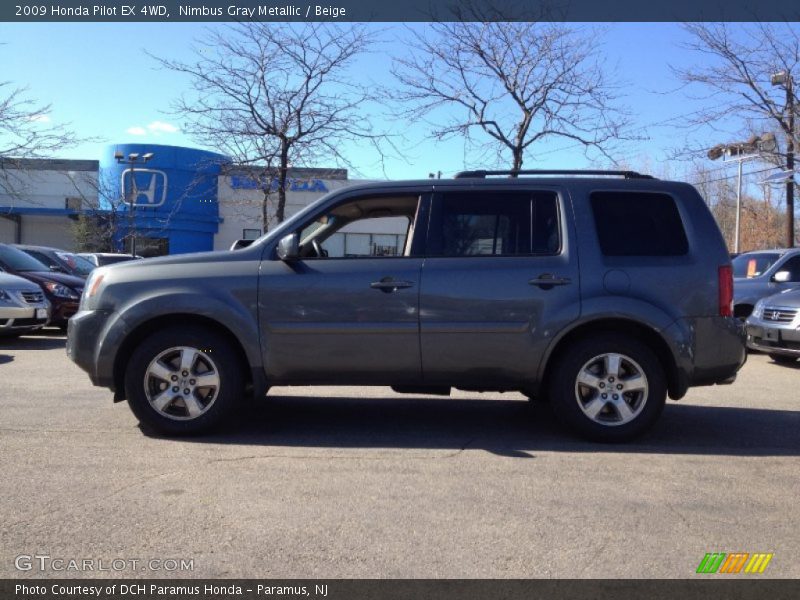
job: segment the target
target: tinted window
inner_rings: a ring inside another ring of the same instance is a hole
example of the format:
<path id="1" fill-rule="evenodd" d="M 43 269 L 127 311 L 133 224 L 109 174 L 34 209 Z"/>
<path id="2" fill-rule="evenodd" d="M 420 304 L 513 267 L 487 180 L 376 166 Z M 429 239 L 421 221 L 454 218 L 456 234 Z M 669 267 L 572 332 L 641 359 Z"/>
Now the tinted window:
<path id="1" fill-rule="evenodd" d="M 511 255 L 552 254 L 559 250 L 558 208 L 556 195 L 552 193 L 526 194 L 481 193 L 477 194 L 447 194 L 440 198 L 440 210 L 432 229 L 431 254 L 449 256 Z"/>
<path id="2" fill-rule="evenodd" d="M 780 256 L 780 254 L 774 253 L 759 253 L 755 254 L 749 253 L 738 255 L 732 262 L 733 268 L 733 274 L 735 278 L 751 278 L 759 276 L 769 269 Z"/>
<path id="3" fill-rule="evenodd" d="M 682 222 L 673 198 L 667 194 L 628 192 L 596 192 L 591 195 L 591 203 L 602 253 L 607 256 L 672 256 L 683 255 L 688 252 L 688 242 Z"/>

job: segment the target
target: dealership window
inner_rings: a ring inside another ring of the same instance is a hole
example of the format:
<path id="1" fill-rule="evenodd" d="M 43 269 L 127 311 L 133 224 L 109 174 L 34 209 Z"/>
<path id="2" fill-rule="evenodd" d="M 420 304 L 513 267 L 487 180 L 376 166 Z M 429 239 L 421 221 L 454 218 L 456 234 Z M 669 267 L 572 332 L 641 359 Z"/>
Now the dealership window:
<path id="1" fill-rule="evenodd" d="M 681 218 L 674 200 L 670 195 L 660 193 L 638 192 L 595 192 L 591 194 L 591 203 L 601 250 L 605 256 L 678 256 L 688 254 L 688 241 Z"/>
<path id="2" fill-rule="evenodd" d="M 481 193 L 445 194 L 439 200 L 432 232 L 430 254 L 456 257 L 465 256 L 502 256 L 552 254 L 557 253 L 560 246 L 557 195 L 551 192 L 525 193 Z"/>
<path id="3" fill-rule="evenodd" d="M 241 239 L 250 240 L 254 240 L 261 236 L 261 229 L 249 228 L 244 228 Z"/>
<path id="4" fill-rule="evenodd" d="M 136 237 L 136 254 L 146 258 L 160 256 L 164 256 L 169 254 L 169 239 L 164 238 L 140 237 Z M 131 253 L 131 240 L 126 241 L 126 252 Z"/>

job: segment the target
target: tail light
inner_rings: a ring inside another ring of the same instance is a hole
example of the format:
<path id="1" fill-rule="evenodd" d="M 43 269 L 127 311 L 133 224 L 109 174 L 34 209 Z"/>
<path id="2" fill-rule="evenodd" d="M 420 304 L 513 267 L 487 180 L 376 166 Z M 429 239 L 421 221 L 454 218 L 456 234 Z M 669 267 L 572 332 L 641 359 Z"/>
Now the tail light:
<path id="1" fill-rule="evenodd" d="M 720 266 L 718 270 L 719 298 L 719 315 L 725 317 L 733 317 L 733 275 L 732 266 L 727 265 L 725 266 Z"/>

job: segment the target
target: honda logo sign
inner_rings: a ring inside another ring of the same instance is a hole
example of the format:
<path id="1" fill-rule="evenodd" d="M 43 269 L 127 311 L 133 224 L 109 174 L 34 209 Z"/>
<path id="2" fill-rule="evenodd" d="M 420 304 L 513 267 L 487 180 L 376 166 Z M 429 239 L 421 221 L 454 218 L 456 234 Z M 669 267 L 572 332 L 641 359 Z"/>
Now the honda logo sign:
<path id="1" fill-rule="evenodd" d="M 131 204 L 135 207 L 157 207 L 163 205 L 166 201 L 168 177 L 164 171 L 142 168 L 124 170 L 121 177 L 122 193 L 126 204 Z"/>

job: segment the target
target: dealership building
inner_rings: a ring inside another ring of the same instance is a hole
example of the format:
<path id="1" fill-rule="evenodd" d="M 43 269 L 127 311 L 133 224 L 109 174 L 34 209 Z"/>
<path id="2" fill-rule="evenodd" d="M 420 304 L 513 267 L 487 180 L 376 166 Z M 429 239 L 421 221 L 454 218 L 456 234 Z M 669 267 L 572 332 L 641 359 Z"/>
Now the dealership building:
<path id="1" fill-rule="evenodd" d="M 275 180 L 258 168 L 236 167 L 226 156 L 191 148 L 149 144 L 109 145 L 100 160 L 27 159 L 5 162 L 0 193 L 0 242 L 40 245 L 76 250 L 75 224 L 82 214 L 106 223 L 113 222 L 117 249 L 129 248 L 127 241 L 136 236 L 136 253 L 147 256 L 228 249 L 237 239 L 258 237 L 262 234 L 261 205 L 265 189 L 275 188 Z M 327 193 L 354 184 L 345 169 L 290 169 L 285 213 L 287 218 Z M 334 255 L 395 253 L 403 248 L 405 230 L 397 225 L 380 223 L 374 232 L 368 225 L 356 225 L 328 240 L 325 245 L 341 246 Z M 269 200 L 269 214 L 274 214 L 278 194 L 272 193 Z"/>

